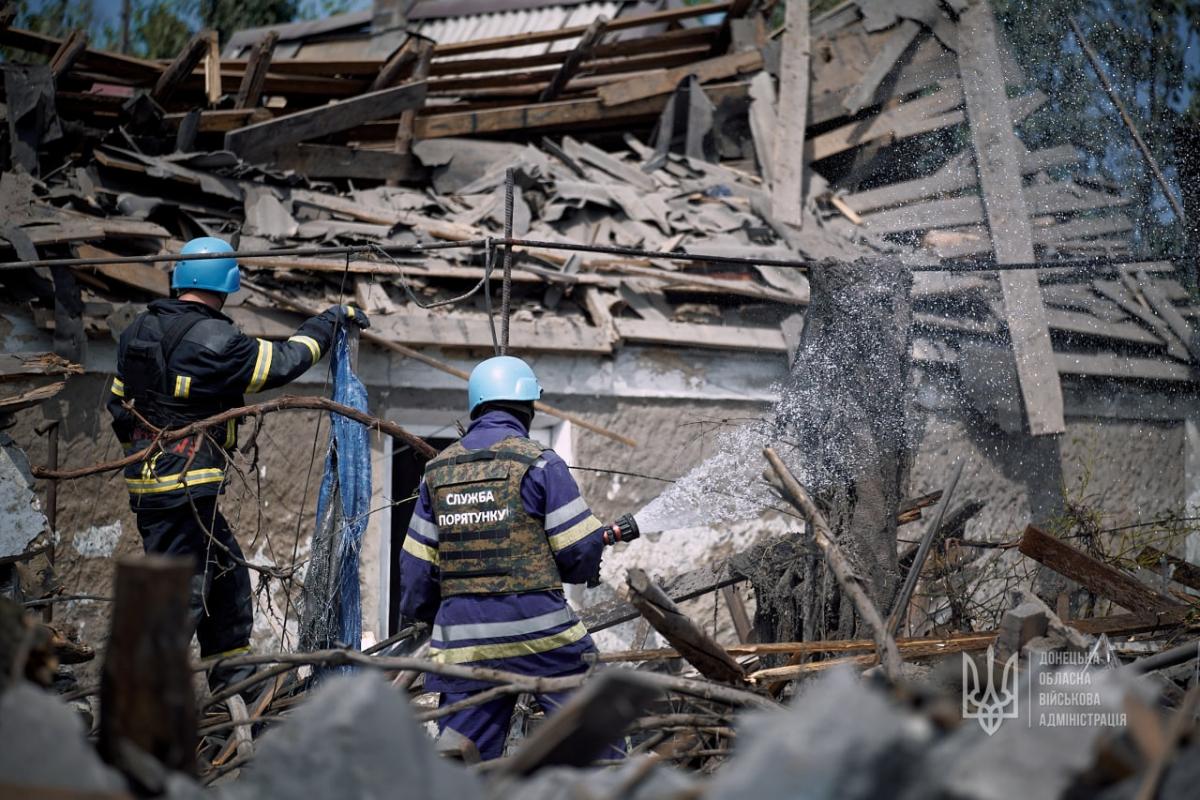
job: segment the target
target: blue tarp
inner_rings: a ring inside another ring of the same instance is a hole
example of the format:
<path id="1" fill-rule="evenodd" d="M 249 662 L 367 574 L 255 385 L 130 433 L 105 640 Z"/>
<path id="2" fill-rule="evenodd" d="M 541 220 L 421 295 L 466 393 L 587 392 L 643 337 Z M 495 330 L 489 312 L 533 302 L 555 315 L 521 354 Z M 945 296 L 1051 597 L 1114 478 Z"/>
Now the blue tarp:
<path id="1" fill-rule="evenodd" d="M 328 635 L 354 650 L 361 647 L 362 619 L 359 577 L 359 554 L 368 519 L 372 485 L 369 434 L 367 426 L 337 414 L 331 414 L 330 444 L 318 500 L 317 521 L 325 520 L 331 500 L 340 499 L 340 515 L 334 515 L 340 526 L 334 533 L 335 550 L 332 555 L 331 566 L 337 582 L 330 611 Z M 348 337 L 345 329 L 338 329 L 332 355 L 333 401 L 367 412 L 367 391 L 352 370 Z"/>

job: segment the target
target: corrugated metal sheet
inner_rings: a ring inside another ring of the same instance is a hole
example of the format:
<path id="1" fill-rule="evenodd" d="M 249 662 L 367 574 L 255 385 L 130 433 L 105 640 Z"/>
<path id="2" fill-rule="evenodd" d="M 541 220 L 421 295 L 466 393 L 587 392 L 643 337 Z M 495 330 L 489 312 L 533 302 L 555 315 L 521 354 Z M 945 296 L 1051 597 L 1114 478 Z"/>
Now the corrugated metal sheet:
<path id="1" fill-rule="evenodd" d="M 593 2 L 570 6 L 557 6 L 419 21 L 413 28 L 439 43 L 450 43 L 544 31 L 589 24 L 601 15 L 613 19 L 623 2 Z M 573 48 L 578 40 L 578 36 L 552 42 L 532 44 L 489 52 L 487 56 L 517 58 Z"/>
<path id="2" fill-rule="evenodd" d="M 420 18 L 410 20 L 409 28 L 431 38 L 438 43 L 451 43 L 588 25 L 602 14 L 612 20 L 625 3 L 621 0 L 609 0 L 605 2 L 550 4 L 540 7 L 433 18 L 428 18 L 432 9 L 422 6 Z M 281 35 L 274 58 L 330 59 L 360 57 L 380 57 L 376 47 L 366 29 L 370 22 L 370 11 L 364 11 L 317 20 L 272 27 Z M 579 37 L 488 52 L 488 56 L 517 58 L 573 48 Z M 246 57 L 250 48 L 265 32 L 265 27 L 236 32 L 224 49 L 224 57 Z M 320 37 L 315 41 L 306 41 L 312 37 Z"/>

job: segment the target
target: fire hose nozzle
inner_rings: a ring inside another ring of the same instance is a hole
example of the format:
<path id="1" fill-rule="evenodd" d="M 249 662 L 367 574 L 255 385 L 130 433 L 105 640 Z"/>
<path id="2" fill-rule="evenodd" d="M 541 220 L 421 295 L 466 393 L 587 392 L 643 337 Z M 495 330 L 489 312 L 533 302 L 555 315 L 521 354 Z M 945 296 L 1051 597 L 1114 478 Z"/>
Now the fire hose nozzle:
<path id="1" fill-rule="evenodd" d="M 603 536 L 604 544 L 608 546 L 614 545 L 620 542 L 628 542 L 638 538 L 640 534 L 639 528 L 632 514 L 626 513 L 604 531 Z"/>

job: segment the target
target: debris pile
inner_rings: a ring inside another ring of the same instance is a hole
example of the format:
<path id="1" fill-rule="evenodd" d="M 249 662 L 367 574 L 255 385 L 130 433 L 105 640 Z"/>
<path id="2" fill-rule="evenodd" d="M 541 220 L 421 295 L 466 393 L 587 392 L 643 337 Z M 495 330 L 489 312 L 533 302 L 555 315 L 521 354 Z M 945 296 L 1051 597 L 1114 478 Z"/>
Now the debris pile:
<path id="1" fill-rule="evenodd" d="M 985 504 L 954 495 L 962 464 L 945 490 L 907 499 L 918 371 L 927 408 L 947 398 L 1055 463 L 1069 403 L 1086 410 L 1108 403 L 1112 387 L 1149 386 L 1169 409 L 1195 398 L 1198 308 L 1166 262 L 1133 261 L 1122 192 L 1070 174 L 1083 159 L 1072 144 L 1030 153 L 1015 133 L 1048 99 L 1019 76 L 984 2 L 844 2 L 810 19 L 807 11 L 768 34 L 769 4 L 734 1 L 617 15 L 551 31 L 435 43 L 413 34 L 384 59 L 276 58 L 277 36 L 265 32 L 244 58 L 223 56 L 210 32 L 200 32 L 169 62 L 136 59 L 14 28 L 0 14 L 0 45 L 52 58 L 48 65 L 4 65 L 8 168 L 0 178 L 0 283 L 59 354 L 3 354 L 0 379 L 78 374 L 91 341 L 117 335 L 144 300 L 169 294 L 169 264 L 154 260 L 196 235 L 222 235 L 236 245 L 250 278 L 226 310 L 251 337 L 287 337 L 294 314 L 353 296 L 373 317 L 363 341 L 463 378 L 429 350 L 490 351 L 503 324 L 514 351 L 602 359 L 635 345 L 785 358 L 794 371 L 772 425 L 706 466 L 736 477 L 797 528 L 722 559 L 662 577 L 631 569 L 620 595 L 579 614 L 591 633 L 638 619 L 630 649 L 603 653 L 589 673 L 549 680 L 427 660 L 423 625 L 412 625 L 362 652 L 312 635 L 313 652 L 264 653 L 188 663 L 177 566 L 122 563 L 103 684 L 67 688 L 69 701 L 103 697 L 96 726 L 104 767 L 63 705 L 19 681 L 0 696 L 0 740 L 14 741 L 26 724 L 40 733 L 0 752 L 0 783 L 180 796 L 380 795 L 402 785 L 415 797 L 611 795 L 615 797 L 990 797 L 1187 796 L 1195 761 L 1197 567 L 1163 545 L 1111 557 L 1068 524 L 1049 531 L 1039 510 L 1019 538 L 968 539 L 965 526 Z M 496 696 L 578 689 L 571 706 L 550 717 L 522 698 L 505 760 L 473 765 L 470 746 L 433 748 L 420 726 L 446 715 L 422 681 L 431 672 L 489 681 Z M 1121 724 L 1044 724 L 1016 700 L 1039 690 L 1038 669 L 1082 664 L 1104 675 L 1095 707 L 1065 712 L 1124 716 Z M 50 685 L 70 639 L 0 608 L 0 672 Z M 31 504 L 26 471 L 5 440 L 0 466 L 0 579 L 48 526 Z M 721 592 L 739 641 L 724 644 L 682 604 Z M 985 569 L 1019 562 L 1061 579 L 1062 591 L 1030 593 Z M 259 666 L 252 678 L 196 698 L 195 677 L 213 666 Z M 57 381 L 0 400 L 0 415 L 36 404 L 62 388 Z M 339 413 L 431 452 L 402 428 L 353 409 Z M 514 311 L 497 322 L 495 289 L 510 271 Z M 681 505 L 707 503 L 711 485 L 684 477 Z M 33 474 L 59 480 L 113 469 L 112 463 L 62 472 L 52 463 Z M 571 45 L 529 57 L 504 52 L 531 39 Z M 329 407 L 284 397 L 238 413 Z M 617 739 L 634 757 L 618 764 L 594 762 Z M 550 407 L 585 430 L 628 442 L 623 435 Z M 371 674 L 323 684 L 331 666 Z M 897 535 L 936 506 L 918 539 Z M 752 611 L 731 586 L 749 582 L 757 597 Z M 1062 483 L 1053 472 L 1029 478 L 1051 493 Z M 153 673 L 130 654 L 157 652 Z M 63 588 L 50 586 L 31 602 L 52 601 Z"/>

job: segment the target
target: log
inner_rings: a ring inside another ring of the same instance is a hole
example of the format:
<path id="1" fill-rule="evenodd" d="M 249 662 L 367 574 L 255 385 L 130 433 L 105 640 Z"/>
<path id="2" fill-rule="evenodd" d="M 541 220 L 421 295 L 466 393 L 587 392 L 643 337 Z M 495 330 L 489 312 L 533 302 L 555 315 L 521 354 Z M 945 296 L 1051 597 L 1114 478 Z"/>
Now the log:
<path id="1" fill-rule="evenodd" d="M 1063 576 L 1079 583 L 1095 595 L 1106 598 L 1131 611 L 1140 613 L 1172 610 L 1180 605 L 1178 601 L 1155 591 L 1132 576 L 1056 539 L 1035 526 L 1031 525 L 1026 528 L 1018 547 L 1021 553 Z"/>
<path id="2" fill-rule="evenodd" d="M 652 581 L 642 569 L 633 568 L 627 572 L 627 584 L 630 591 L 630 600 L 654 629 L 659 633 L 693 666 L 707 678 L 727 683 L 741 683 L 744 678 L 744 670 L 720 645 L 701 629 L 675 605 L 662 589 Z"/>
<path id="3" fill-rule="evenodd" d="M 151 756 L 167 769 L 192 774 L 195 767 L 196 721 L 189 650 L 192 629 L 189 619 L 190 585 L 194 565 L 187 559 L 150 556 L 123 560 L 117 564 L 112 626 L 101 682 L 100 753 L 111 764 L 135 770 L 138 759 Z"/>
<path id="4" fill-rule="evenodd" d="M 376 119 L 395 115 L 406 109 L 419 107 L 423 103 L 426 92 L 426 83 L 421 81 L 365 94 L 230 131 L 225 135 L 225 148 L 248 160 L 266 158 L 280 146 L 336 133 Z"/>

